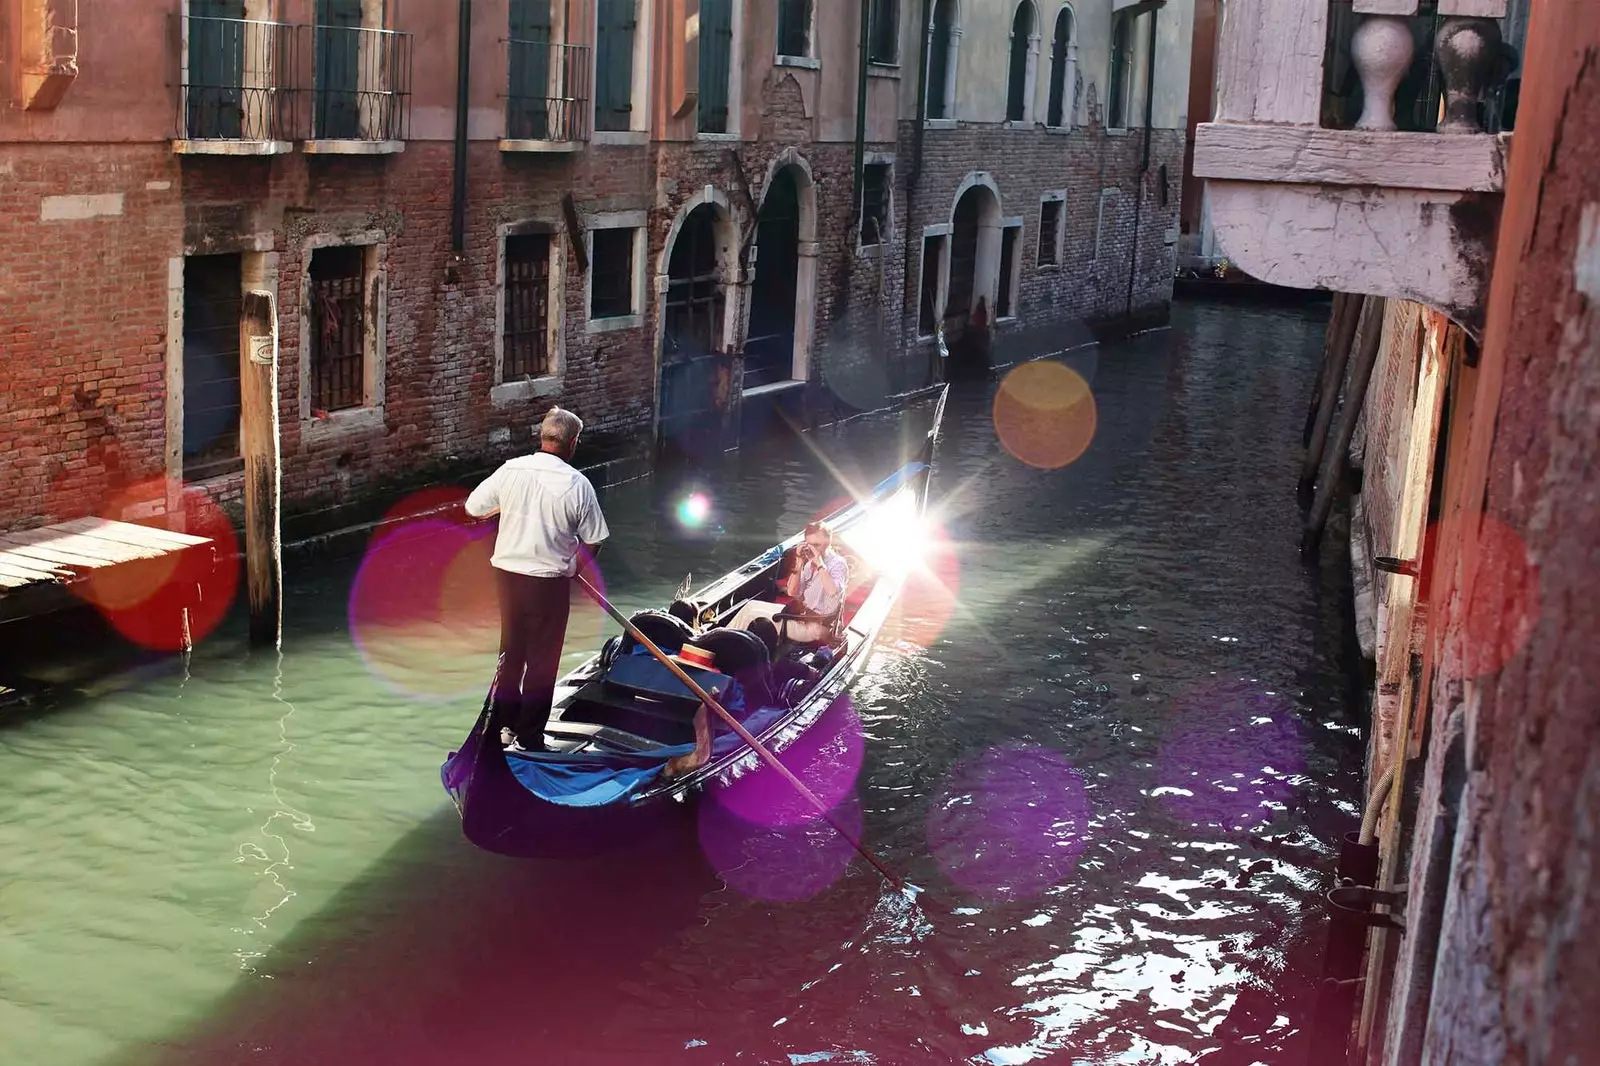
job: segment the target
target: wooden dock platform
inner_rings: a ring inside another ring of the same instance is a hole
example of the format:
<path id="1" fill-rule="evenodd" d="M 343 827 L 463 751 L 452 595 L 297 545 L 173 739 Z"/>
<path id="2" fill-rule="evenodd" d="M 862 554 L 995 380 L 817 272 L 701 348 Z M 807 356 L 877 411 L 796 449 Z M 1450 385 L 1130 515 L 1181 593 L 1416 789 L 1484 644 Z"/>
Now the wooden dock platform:
<path id="1" fill-rule="evenodd" d="M 208 538 L 136 524 L 91 517 L 18 532 L 0 533 L 0 622 L 13 621 L 71 606 L 91 591 L 149 584 L 175 569 L 180 559 L 204 552 L 207 563 L 214 563 L 214 542 Z"/>

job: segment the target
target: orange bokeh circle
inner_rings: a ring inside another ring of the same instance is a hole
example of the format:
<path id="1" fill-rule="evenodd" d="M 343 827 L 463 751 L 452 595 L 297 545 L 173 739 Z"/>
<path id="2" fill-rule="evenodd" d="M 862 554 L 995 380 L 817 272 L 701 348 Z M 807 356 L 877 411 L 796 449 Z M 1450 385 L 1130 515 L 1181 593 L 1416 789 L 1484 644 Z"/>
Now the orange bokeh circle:
<path id="1" fill-rule="evenodd" d="M 1021 462 L 1038 469 L 1059 469 L 1078 459 L 1088 449 L 1097 428 L 1097 410 L 1090 386 L 1080 374 L 1063 364 L 1045 360 L 1022 364 L 1008 372 L 998 387 L 993 404 L 993 420 L 996 433 L 1006 451 Z"/>

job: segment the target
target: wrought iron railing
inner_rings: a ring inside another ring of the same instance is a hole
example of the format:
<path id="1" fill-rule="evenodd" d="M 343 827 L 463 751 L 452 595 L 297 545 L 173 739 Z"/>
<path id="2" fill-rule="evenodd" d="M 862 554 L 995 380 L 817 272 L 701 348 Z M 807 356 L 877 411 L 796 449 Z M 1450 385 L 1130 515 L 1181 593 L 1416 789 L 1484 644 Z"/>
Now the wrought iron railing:
<path id="1" fill-rule="evenodd" d="M 267 141 L 292 139 L 296 133 L 296 93 L 292 86 L 298 63 L 299 36 L 295 25 L 251 20 L 191 16 L 185 19 L 177 125 L 179 137 L 192 140 L 236 140 Z"/>
<path id="2" fill-rule="evenodd" d="M 587 141 L 589 135 L 592 70 L 591 50 L 588 46 L 558 44 L 546 39 L 507 39 L 508 80 L 506 114 L 506 135 L 508 139 L 561 142 Z"/>
<path id="3" fill-rule="evenodd" d="M 311 55 L 310 102 L 310 138 L 318 139 L 392 141 L 408 138 L 412 81 L 412 35 L 404 32 L 352 26 L 319 25 L 301 27 L 311 38 L 311 45 L 303 50 Z"/>

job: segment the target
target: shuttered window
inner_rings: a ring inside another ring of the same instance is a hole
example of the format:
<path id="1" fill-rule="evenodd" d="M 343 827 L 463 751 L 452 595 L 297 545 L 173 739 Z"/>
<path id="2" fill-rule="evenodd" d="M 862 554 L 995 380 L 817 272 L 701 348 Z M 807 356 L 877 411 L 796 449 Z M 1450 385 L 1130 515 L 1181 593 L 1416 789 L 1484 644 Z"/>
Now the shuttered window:
<path id="1" fill-rule="evenodd" d="M 543 140 L 550 137 L 549 107 L 552 31 L 551 0 L 511 0 L 508 49 L 508 134 L 511 138 Z"/>
<path id="2" fill-rule="evenodd" d="M 599 131 L 625 131 L 631 130 L 634 50 L 636 27 L 636 0 L 599 0 L 597 18 L 596 56 L 595 129 Z"/>
<path id="3" fill-rule="evenodd" d="M 727 133 L 729 124 L 729 97 L 733 35 L 732 20 L 732 0 L 701 0 L 699 32 L 699 131 L 703 133 Z"/>

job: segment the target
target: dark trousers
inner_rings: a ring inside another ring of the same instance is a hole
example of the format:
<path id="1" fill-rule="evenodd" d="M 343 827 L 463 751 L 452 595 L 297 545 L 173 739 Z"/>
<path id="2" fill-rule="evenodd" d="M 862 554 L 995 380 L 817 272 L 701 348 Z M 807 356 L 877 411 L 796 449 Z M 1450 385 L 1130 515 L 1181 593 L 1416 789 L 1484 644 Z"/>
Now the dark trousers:
<path id="1" fill-rule="evenodd" d="M 500 655 L 494 683 L 494 724 L 511 728 L 526 747 L 542 747 L 542 732 L 549 718 L 570 609 L 571 579 L 564 577 L 536 577 L 494 569 L 501 616 Z"/>

